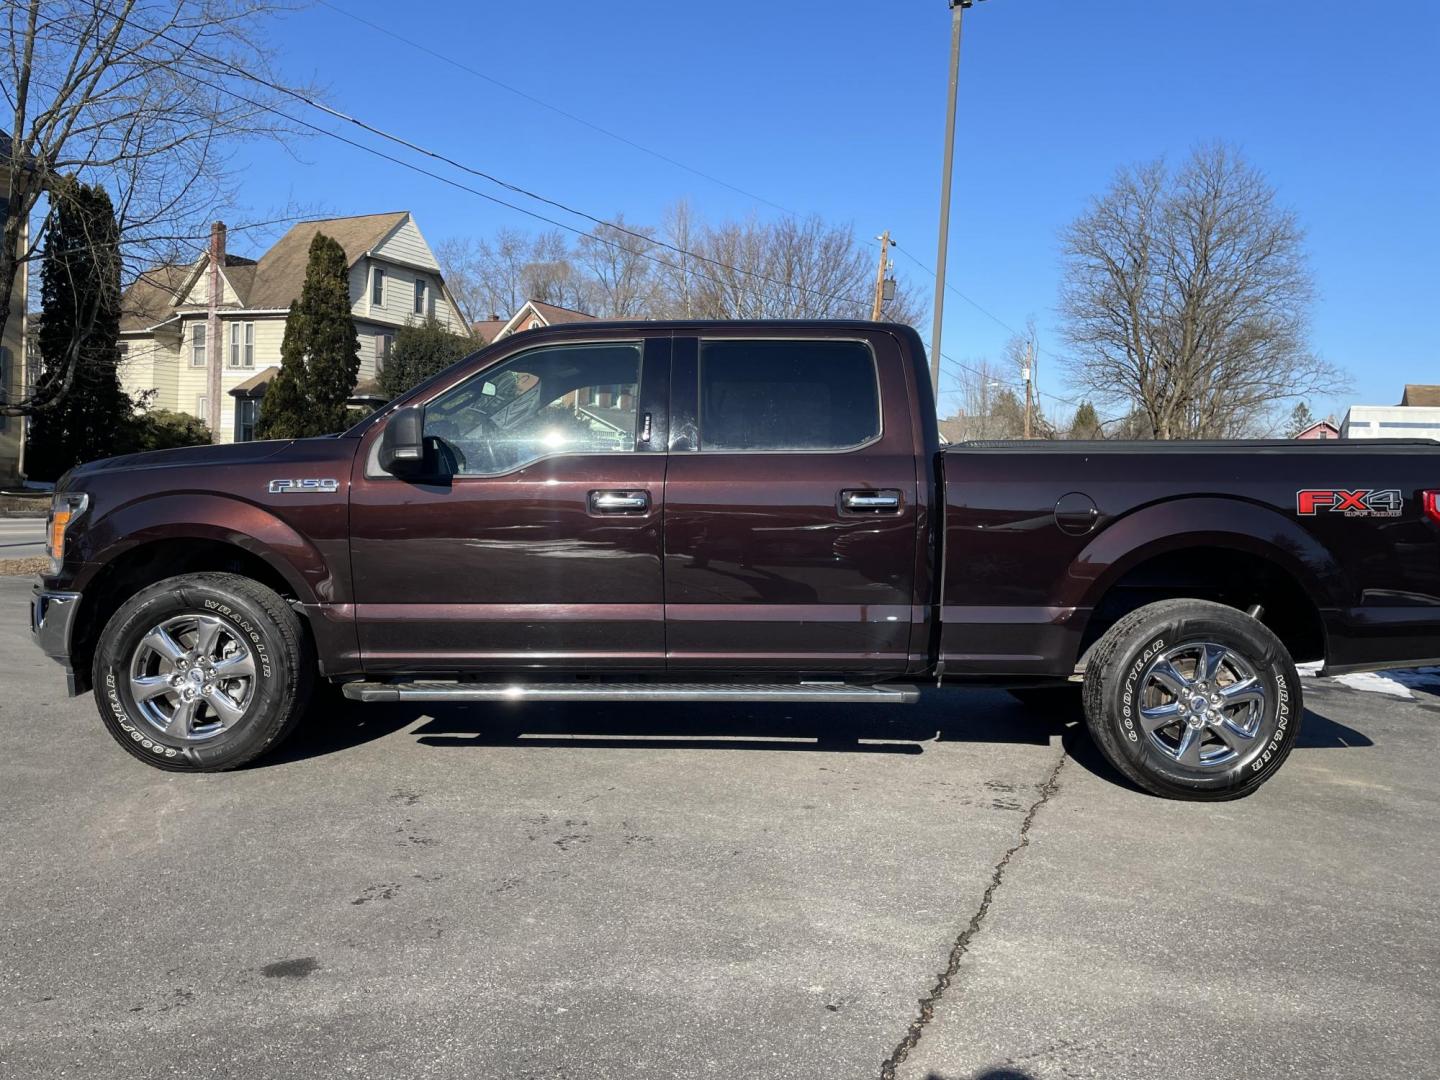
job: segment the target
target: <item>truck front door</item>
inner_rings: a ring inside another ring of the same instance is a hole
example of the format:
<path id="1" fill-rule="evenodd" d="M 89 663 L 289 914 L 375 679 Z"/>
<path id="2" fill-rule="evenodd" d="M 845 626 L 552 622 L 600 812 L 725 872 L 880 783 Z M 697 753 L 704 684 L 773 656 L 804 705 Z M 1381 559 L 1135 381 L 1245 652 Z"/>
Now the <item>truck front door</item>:
<path id="1" fill-rule="evenodd" d="M 921 506 L 905 367 L 896 340 L 884 332 L 840 333 L 832 340 L 778 329 L 756 339 L 727 335 L 701 339 L 676 339 L 671 397 L 672 440 L 665 495 L 665 609 L 670 671 L 706 669 L 894 673 L 906 671 L 912 657 L 912 626 L 924 624 L 924 611 L 915 605 L 916 574 L 926 556 L 917 549 Z"/>
<path id="2" fill-rule="evenodd" d="M 464 377 L 426 402 L 424 430 L 441 472 L 420 482 L 396 478 L 378 469 L 376 451 L 384 422 L 367 431 L 353 477 L 350 528 L 357 633 L 366 672 L 482 671 L 488 669 L 643 669 L 664 667 L 661 531 L 670 342 L 668 336 L 641 340 L 541 343 Z"/>

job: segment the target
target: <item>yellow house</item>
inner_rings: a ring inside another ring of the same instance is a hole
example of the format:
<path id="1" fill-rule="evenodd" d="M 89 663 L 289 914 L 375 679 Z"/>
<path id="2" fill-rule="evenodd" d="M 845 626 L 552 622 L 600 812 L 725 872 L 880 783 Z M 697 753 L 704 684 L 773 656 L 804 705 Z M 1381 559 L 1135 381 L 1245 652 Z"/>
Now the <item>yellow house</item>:
<path id="1" fill-rule="evenodd" d="M 21 262 L 19 266 L 3 335 L 0 339 L 0 400 L 11 402 L 21 400 L 26 394 L 26 321 L 27 263 Z M 23 418 L 0 416 L 0 485 L 11 486 L 19 483 L 23 465 L 24 423 Z M 0 172 L 0 222 L 4 221 L 10 210 L 10 194 L 8 175 Z M 10 142 L 8 135 L 0 133 L 0 155 L 9 158 Z M 26 243 L 23 227 L 19 246 L 23 255 Z"/>
<path id="2" fill-rule="evenodd" d="M 120 339 L 122 388 L 134 398 L 148 397 L 150 405 L 198 416 L 216 429 L 208 413 L 208 382 L 211 365 L 219 365 L 222 394 L 218 430 L 222 443 L 253 439 L 260 397 L 281 360 L 281 348 L 289 306 L 302 292 L 311 239 L 320 231 L 336 240 L 347 254 L 353 315 L 360 343 L 360 384 L 374 379 L 383 367 L 398 327 L 432 316 L 458 334 L 469 330 L 443 279 L 438 262 L 408 211 L 297 223 L 257 261 L 226 254 L 224 226 L 217 224 L 210 249 L 190 266 L 162 266 L 142 273 L 124 295 Z M 220 267 L 219 340 L 207 340 L 211 251 Z"/>

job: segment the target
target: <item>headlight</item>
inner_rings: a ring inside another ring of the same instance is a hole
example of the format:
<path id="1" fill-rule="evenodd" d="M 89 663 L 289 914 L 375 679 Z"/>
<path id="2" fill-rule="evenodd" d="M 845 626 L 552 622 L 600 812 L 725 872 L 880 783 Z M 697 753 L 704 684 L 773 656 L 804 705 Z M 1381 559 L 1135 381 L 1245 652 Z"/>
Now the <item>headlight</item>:
<path id="1" fill-rule="evenodd" d="M 89 499 L 87 493 L 67 492 L 54 495 L 47 523 L 47 552 L 51 561 L 51 574 L 58 573 L 63 563 L 67 530 L 86 510 Z"/>

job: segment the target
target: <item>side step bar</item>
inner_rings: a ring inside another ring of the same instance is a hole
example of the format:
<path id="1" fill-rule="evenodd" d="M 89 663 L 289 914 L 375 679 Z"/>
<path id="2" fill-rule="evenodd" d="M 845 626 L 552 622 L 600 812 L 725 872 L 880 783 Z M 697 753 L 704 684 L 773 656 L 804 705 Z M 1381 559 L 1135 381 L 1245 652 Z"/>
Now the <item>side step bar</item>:
<path id="1" fill-rule="evenodd" d="M 905 684 L 878 686 L 854 685 L 841 682 L 762 683 L 669 683 L 647 682 L 617 683 L 513 683 L 416 680 L 403 682 L 349 682 L 342 687 L 346 699 L 368 702 L 426 701 L 621 701 L 732 702 L 875 703 L 911 704 L 919 698 L 919 687 Z"/>

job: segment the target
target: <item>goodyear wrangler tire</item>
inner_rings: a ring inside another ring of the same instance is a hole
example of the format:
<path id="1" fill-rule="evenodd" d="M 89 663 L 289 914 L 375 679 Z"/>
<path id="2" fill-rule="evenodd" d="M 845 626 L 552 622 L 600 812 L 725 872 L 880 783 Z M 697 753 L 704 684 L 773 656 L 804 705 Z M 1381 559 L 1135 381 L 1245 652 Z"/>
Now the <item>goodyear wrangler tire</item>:
<path id="1" fill-rule="evenodd" d="M 1198 600 L 1171 600 L 1148 605 L 1122 618 L 1096 643 L 1086 667 L 1084 697 L 1087 726 L 1106 758 L 1129 779 L 1156 795 L 1185 800 L 1224 800 L 1246 796 L 1275 774 L 1296 743 L 1303 711 L 1301 688 L 1293 661 L 1280 640 L 1259 621 L 1233 608 Z"/>
<path id="2" fill-rule="evenodd" d="M 102 631 L 95 656 L 94 681 L 96 702 L 106 727 L 126 751 L 157 768 L 176 771 L 218 771 L 238 767 L 281 743 L 293 730 L 306 710 L 315 667 L 297 616 L 276 593 L 250 579 L 233 574 L 201 573 L 172 577 L 145 588 L 120 607 Z"/>

